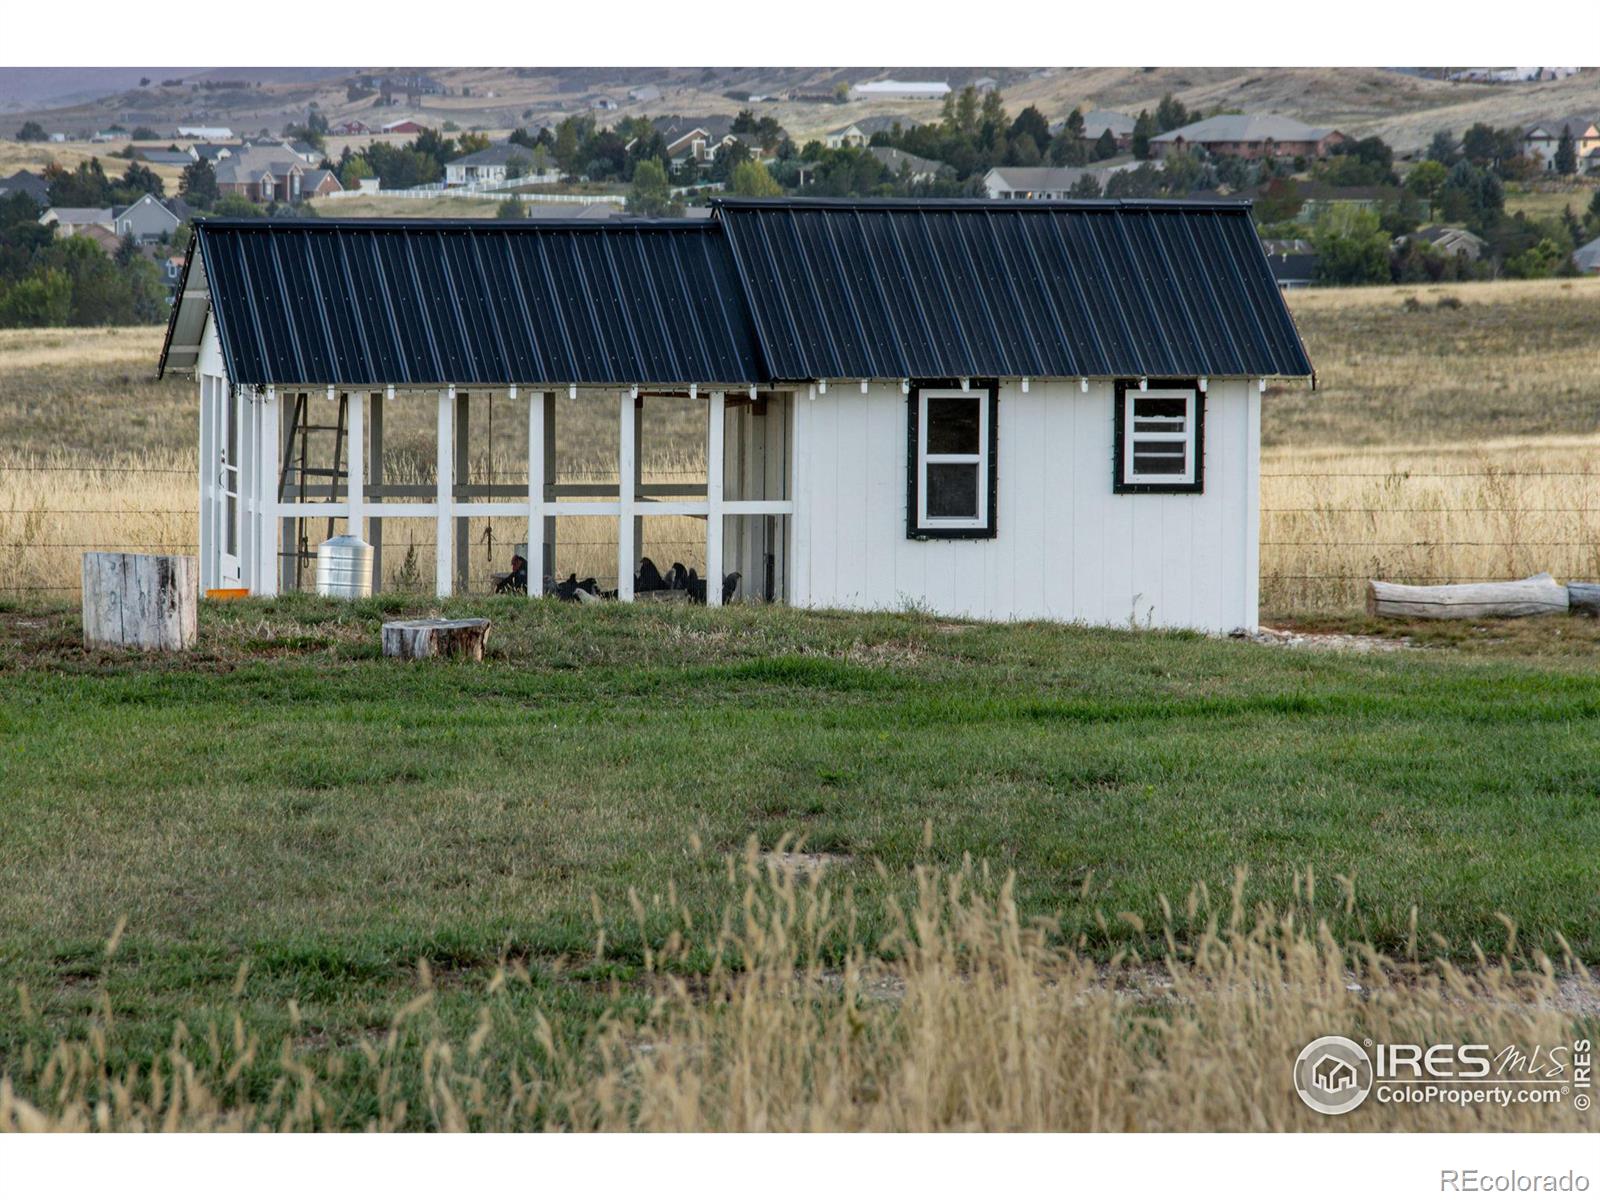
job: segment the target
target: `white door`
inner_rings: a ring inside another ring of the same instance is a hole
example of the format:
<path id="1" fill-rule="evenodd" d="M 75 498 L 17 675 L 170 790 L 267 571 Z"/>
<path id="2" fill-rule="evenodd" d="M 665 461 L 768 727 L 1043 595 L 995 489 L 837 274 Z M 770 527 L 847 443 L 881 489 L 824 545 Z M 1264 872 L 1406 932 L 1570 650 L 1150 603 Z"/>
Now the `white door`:
<path id="1" fill-rule="evenodd" d="M 238 391 L 229 387 L 221 379 L 208 379 L 212 387 L 213 423 L 217 448 L 215 506 L 213 522 L 218 550 L 218 587 L 239 587 L 242 579 L 241 542 L 240 466 L 242 442 L 241 397 Z"/>

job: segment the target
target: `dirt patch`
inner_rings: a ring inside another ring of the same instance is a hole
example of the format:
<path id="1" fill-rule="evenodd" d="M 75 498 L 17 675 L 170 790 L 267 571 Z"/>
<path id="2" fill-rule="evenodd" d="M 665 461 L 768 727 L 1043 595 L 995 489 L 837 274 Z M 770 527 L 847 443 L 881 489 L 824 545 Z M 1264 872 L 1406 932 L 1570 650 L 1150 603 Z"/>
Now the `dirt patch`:
<path id="1" fill-rule="evenodd" d="M 845 866 L 854 862 L 854 856 L 845 853 L 827 852 L 772 851 L 761 854 L 760 860 L 782 871 L 789 871 L 798 874 L 819 874 L 831 867 Z"/>

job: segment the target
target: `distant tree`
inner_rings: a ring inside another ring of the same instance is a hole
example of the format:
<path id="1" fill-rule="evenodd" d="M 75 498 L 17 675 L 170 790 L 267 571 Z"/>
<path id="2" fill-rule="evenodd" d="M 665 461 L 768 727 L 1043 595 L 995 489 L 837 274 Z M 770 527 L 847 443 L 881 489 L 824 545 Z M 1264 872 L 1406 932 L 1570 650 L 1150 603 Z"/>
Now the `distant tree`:
<path id="1" fill-rule="evenodd" d="M 1076 179 L 1069 189 L 1069 197 L 1076 199 L 1096 199 L 1101 197 L 1103 189 L 1098 178 L 1094 174 L 1086 173 Z"/>
<path id="2" fill-rule="evenodd" d="M 73 288 L 71 278 L 59 269 L 46 268 L 37 271 L 9 285 L 0 280 L 0 327 L 42 327 L 67 325 L 71 317 Z"/>
<path id="3" fill-rule="evenodd" d="M 138 243 L 131 232 L 124 234 L 120 240 L 112 259 L 120 266 L 126 266 L 139 255 Z"/>
<path id="4" fill-rule="evenodd" d="M 339 169 L 341 185 L 349 191 L 358 188 L 360 179 L 373 177 L 372 167 L 365 157 L 358 155 L 353 155 L 343 162 Z"/>
<path id="5" fill-rule="evenodd" d="M 774 197 L 783 195 L 783 190 L 763 163 L 753 160 L 737 163 L 729 174 L 727 190 L 733 195 L 749 197 Z"/>
<path id="6" fill-rule="evenodd" d="M 457 157 L 479 152 L 488 149 L 492 143 L 486 134 L 469 132 L 461 134 L 456 140 Z"/>
<path id="7" fill-rule="evenodd" d="M 1024 132 L 1008 138 L 1007 162 L 1012 165 L 1023 166 L 1035 166 L 1041 161 L 1041 154 L 1038 145 L 1029 133 Z"/>
<path id="8" fill-rule="evenodd" d="M 21 126 L 16 135 L 16 140 L 20 142 L 42 142 L 47 140 L 48 135 L 44 128 L 38 121 L 31 120 L 26 122 Z"/>
<path id="9" fill-rule="evenodd" d="M 523 202 L 513 198 L 507 198 L 500 203 L 496 212 L 496 218 L 504 220 L 515 220 L 522 219 L 525 215 Z"/>
<path id="10" fill-rule="evenodd" d="M 263 208 L 240 195 L 225 195 L 216 200 L 212 210 L 217 216 L 232 217 L 254 217 L 263 215 Z"/>
<path id="11" fill-rule="evenodd" d="M 1091 158 L 1096 161 L 1107 159 L 1115 156 L 1117 152 L 1116 139 L 1108 127 L 1099 136 L 1094 144 Z"/>
<path id="12" fill-rule="evenodd" d="M 1560 175 L 1571 176 L 1577 173 L 1577 158 L 1575 141 L 1570 127 L 1564 124 L 1554 159 L 1554 169 Z"/>
<path id="13" fill-rule="evenodd" d="M 1543 238 L 1523 252 L 1509 257 L 1505 260 L 1504 267 L 1506 274 L 1513 278 L 1529 279 L 1548 278 L 1556 274 L 1563 261 L 1569 257 L 1553 239 Z"/>
<path id="14" fill-rule="evenodd" d="M 1189 124 L 1192 118 L 1186 107 L 1169 92 L 1163 96 L 1158 105 L 1155 118 L 1158 131 L 1163 133 Z"/>
<path id="15" fill-rule="evenodd" d="M 1405 187 L 1411 194 L 1430 200 L 1435 200 L 1445 184 L 1449 173 L 1441 160 L 1431 158 L 1417 164 L 1406 177 Z"/>
<path id="16" fill-rule="evenodd" d="M 958 95 L 953 105 L 954 121 L 956 130 L 967 135 L 976 135 L 979 124 L 979 103 L 976 88 L 968 84 Z"/>
<path id="17" fill-rule="evenodd" d="M 1434 133 L 1427 152 L 1427 159 L 1441 164 L 1446 167 L 1452 166 L 1459 156 L 1458 146 L 1451 132 L 1446 130 L 1441 130 Z"/>
<path id="18" fill-rule="evenodd" d="M 160 197 L 164 195 L 164 182 L 151 168 L 141 162 L 132 162 L 128 167 L 121 178 L 120 182 L 129 202 L 147 193 Z"/>
<path id="19" fill-rule="evenodd" d="M 1150 139 L 1158 132 L 1155 121 L 1147 110 L 1141 110 L 1136 120 L 1132 138 L 1132 152 L 1137 159 L 1146 160 L 1150 157 Z"/>
<path id="20" fill-rule="evenodd" d="M 131 131 L 130 138 L 134 141 L 152 141 L 159 140 L 161 136 L 159 132 L 147 125 L 138 125 Z"/>
<path id="21" fill-rule="evenodd" d="M 1065 122 L 1065 134 L 1072 139 L 1080 140 L 1084 137 L 1085 125 L 1083 114 L 1079 109 L 1075 108 L 1067 116 Z"/>
<path id="22" fill-rule="evenodd" d="M 72 207 L 101 207 L 111 203 L 111 185 L 98 158 L 92 158 L 69 172 L 54 163 L 44 172 L 52 205 Z"/>
<path id="23" fill-rule="evenodd" d="M 1271 224 L 1292 219 L 1298 215 L 1304 203 L 1298 183 L 1291 178 L 1275 178 L 1266 185 L 1255 208 L 1256 218 L 1264 224 Z"/>
<path id="24" fill-rule="evenodd" d="M 139 84 L 139 88 L 145 88 L 149 86 L 151 81 L 150 77 L 141 77 Z"/>
<path id="25" fill-rule="evenodd" d="M 1009 135 L 1013 143 L 1019 136 L 1026 135 L 1031 138 L 1038 151 L 1042 153 L 1047 149 L 1051 138 L 1048 121 L 1042 112 L 1034 105 L 1030 105 L 1020 112 L 1010 126 Z"/>
<path id="26" fill-rule="evenodd" d="M 179 195 L 192 206 L 207 210 L 217 201 L 218 189 L 214 169 L 209 161 L 202 158 L 191 163 L 185 167 L 180 178 Z"/>
<path id="27" fill-rule="evenodd" d="M 657 160 L 645 160 L 636 165 L 627 204 L 627 211 L 640 216 L 657 217 L 681 215 L 682 203 L 672 194 L 665 167 Z"/>
<path id="28" fill-rule="evenodd" d="M 577 174 L 579 167 L 579 152 L 581 147 L 579 137 L 579 125 L 576 118 L 569 117 L 561 122 L 556 134 L 554 152 L 556 161 L 563 173 L 569 176 Z"/>
<path id="29" fill-rule="evenodd" d="M 1318 220 L 1312 239 L 1318 258 L 1316 270 L 1318 282 L 1333 285 L 1354 285 L 1390 282 L 1389 237 L 1383 230 L 1377 213 L 1337 205 Z"/>

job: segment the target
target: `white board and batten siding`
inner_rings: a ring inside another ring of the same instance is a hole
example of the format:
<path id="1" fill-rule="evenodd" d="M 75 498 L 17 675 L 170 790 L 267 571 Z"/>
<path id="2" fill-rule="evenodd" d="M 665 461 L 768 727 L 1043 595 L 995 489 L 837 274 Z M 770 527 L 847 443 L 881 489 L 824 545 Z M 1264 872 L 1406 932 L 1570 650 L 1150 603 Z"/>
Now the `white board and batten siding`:
<path id="1" fill-rule="evenodd" d="M 917 540 L 906 536 L 908 399 L 895 383 L 831 387 L 826 394 L 796 392 L 794 422 L 794 501 L 790 601 L 796 605 L 856 609 L 918 608 L 941 614 L 986 619 L 1043 619 L 1117 626 L 1190 628 L 1214 632 L 1258 627 L 1259 392 L 1256 381 L 1212 379 L 1205 405 L 1203 493 L 1197 494 L 1118 494 L 1113 491 L 1114 391 L 1111 381 L 1092 381 L 1086 394 L 1077 380 L 1001 384 L 998 401 L 996 537 L 980 539 Z"/>

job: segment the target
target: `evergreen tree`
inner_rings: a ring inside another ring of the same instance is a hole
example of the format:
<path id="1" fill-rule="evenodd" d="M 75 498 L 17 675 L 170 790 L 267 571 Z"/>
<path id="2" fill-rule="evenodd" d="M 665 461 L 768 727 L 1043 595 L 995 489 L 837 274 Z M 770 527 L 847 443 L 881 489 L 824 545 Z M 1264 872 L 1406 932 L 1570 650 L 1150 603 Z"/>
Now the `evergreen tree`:
<path id="1" fill-rule="evenodd" d="M 1147 110 L 1141 110 L 1136 120 L 1132 138 L 1132 152 L 1137 159 L 1146 160 L 1150 158 L 1150 139 L 1157 132 L 1154 121 Z"/>
<path id="2" fill-rule="evenodd" d="M 672 194 L 665 167 L 657 160 L 643 160 L 635 166 L 626 210 L 634 215 L 657 217 L 681 215 L 682 203 Z"/>
<path id="3" fill-rule="evenodd" d="M 1449 167 L 1453 165 L 1458 155 L 1457 146 L 1452 134 L 1444 129 L 1434 134 L 1427 152 L 1427 159 Z"/>
<path id="4" fill-rule="evenodd" d="M 1191 115 L 1182 103 L 1169 92 L 1162 97 L 1156 112 L 1156 122 L 1159 132 L 1164 133 L 1191 123 Z"/>
<path id="5" fill-rule="evenodd" d="M 197 208 L 208 209 L 217 201 L 218 189 L 214 170 L 210 162 L 202 158 L 185 167 L 180 178 L 179 194 L 189 204 Z"/>
<path id="6" fill-rule="evenodd" d="M 1097 161 L 1107 159 L 1115 156 L 1117 152 L 1116 140 L 1110 129 L 1104 129 L 1094 144 L 1092 159 Z"/>
<path id="7" fill-rule="evenodd" d="M 1554 159 L 1554 168 L 1557 174 L 1567 176 L 1575 175 L 1577 171 L 1577 159 L 1575 142 L 1569 125 L 1563 127 Z"/>

